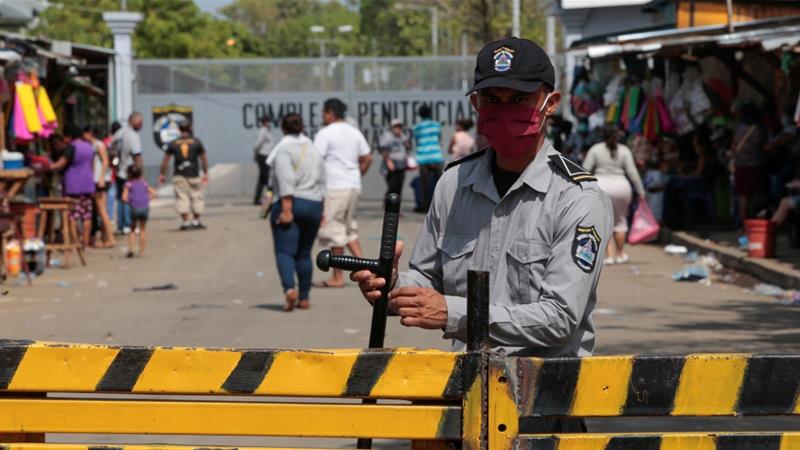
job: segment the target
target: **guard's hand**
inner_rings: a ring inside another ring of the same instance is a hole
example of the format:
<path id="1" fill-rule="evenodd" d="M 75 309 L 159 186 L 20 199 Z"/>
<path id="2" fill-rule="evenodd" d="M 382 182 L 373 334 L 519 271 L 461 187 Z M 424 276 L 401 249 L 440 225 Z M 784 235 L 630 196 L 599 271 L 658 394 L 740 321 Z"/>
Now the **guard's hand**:
<path id="1" fill-rule="evenodd" d="M 166 176 L 162 174 L 160 174 L 159 177 L 159 183 L 160 185 L 164 185 L 166 181 Z"/>
<path id="2" fill-rule="evenodd" d="M 401 316 L 401 325 L 412 327 L 418 327 L 426 329 L 444 329 L 447 323 L 448 312 L 445 298 L 437 291 L 430 288 L 404 287 L 390 291 L 390 308 Z"/>
<path id="3" fill-rule="evenodd" d="M 351 281 L 358 283 L 360 290 L 367 301 L 372 304 L 379 299 L 381 295 L 380 290 L 386 284 L 386 280 L 367 270 L 360 271 L 351 273 L 350 277 Z M 398 263 L 403 251 L 404 245 L 402 241 L 397 241 L 395 251 L 392 276 L 392 286 L 397 281 L 397 271 Z"/>
<path id="4" fill-rule="evenodd" d="M 389 159 L 387 160 L 386 161 L 386 166 L 388 171 L 390 172 L 394 172 L 395 170 L 395 165 L 393 160 Z"/>

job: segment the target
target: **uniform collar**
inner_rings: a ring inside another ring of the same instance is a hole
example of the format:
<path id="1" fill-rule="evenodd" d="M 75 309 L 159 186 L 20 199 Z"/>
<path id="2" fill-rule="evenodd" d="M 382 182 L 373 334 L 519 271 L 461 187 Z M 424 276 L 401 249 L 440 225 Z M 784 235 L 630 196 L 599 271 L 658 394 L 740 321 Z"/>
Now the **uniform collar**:
<path id="1" fill-rule="evenodd" d="M 536 191 L 542 193 L 546 193 L 551 181 L 552 173 L 552 169 L 549 164 L 549 156 L 558 153 L 553 147 L 549 140 L 545 139 L 542 146 L 532 162 L 527 167 L 520 177 L 521 181 Z"/>
<path id="2" fill-rule="evenodd" d="M 552 146 L 549 140 L 545 139 L 544 143 L 532 162 L 526 168 L 508 192 L 516 190 L 521 184 L 525 184 L 536 191 L 542 193 L 547 192 L 552 176 L 552 170 L 550 166 L 548 157 L 558 153 Z M 495 186 L 492 171 L 492 159 L 494 150 L 490 149 L 480 158 L 477 165 L 465 181 L 464 186 L 472 186 L 473 191 L 483 194 L 498 204 L 500 199 Z"/>

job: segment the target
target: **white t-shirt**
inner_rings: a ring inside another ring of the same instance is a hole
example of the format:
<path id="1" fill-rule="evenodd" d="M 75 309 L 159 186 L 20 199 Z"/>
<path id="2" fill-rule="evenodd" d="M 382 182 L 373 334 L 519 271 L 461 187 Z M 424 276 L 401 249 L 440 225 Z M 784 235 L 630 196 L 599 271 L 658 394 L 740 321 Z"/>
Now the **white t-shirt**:
<path id="1" fill-rule="evenodd" d="M 316 133 L 314 144 L 325 162 L 327 173 L 327 190 L 361 189 L 361 176 L 358 159 L 363 156 L 369 155 L 370 149 L 364 136 L 359 129 L 342 120 L 328 125 Z"/>

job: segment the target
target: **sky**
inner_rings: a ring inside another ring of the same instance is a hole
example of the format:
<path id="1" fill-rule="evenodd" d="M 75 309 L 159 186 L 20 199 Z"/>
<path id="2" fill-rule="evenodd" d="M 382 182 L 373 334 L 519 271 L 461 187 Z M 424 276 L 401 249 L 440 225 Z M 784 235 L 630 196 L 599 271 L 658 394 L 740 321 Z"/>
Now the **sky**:
<path id="1" fill-rule="evenodd" d="M 232 0 L 194 0 L 197 5 L 203 10 L 212 13 L 216 14 L 217 10 L 222 7 L 232 2 Z"/>

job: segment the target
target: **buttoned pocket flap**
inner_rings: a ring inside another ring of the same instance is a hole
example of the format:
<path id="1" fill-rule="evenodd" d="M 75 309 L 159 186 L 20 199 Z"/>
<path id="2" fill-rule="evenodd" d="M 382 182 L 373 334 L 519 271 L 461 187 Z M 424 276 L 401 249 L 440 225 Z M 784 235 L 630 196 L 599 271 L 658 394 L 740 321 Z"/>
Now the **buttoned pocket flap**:
<path id="1" fill-rule="evenodd" d="M 442 235 L 437 242 L 437 247 L 451 258 L 457 258 L 474 251 L 476 242 L 476 238 L 470 237 L 451 235 Z"/>
<path id="2" fill-rule="evenodd" d="M 546 259 L 550 256 L 551 252 L 550 246 L 544 242 L 540 241 L 520 240 L 514 240 L 508 250 L 509 255 L 519 263 L 525 264 Z"/>

